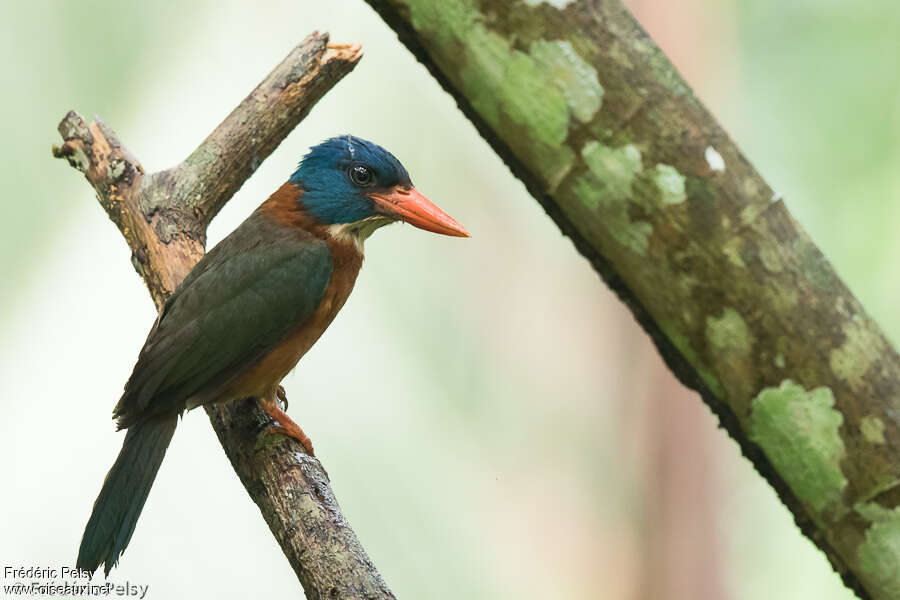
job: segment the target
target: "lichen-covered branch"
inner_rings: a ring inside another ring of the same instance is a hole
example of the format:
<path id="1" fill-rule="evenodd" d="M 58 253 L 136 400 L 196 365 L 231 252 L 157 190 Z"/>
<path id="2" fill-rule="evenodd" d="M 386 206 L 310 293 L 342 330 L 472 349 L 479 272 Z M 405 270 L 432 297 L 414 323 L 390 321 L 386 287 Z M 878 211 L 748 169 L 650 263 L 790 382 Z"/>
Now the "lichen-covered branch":
<path id="1" fill-rule="evenodd" d="M 84 173 L 110 218 L 119 228 L 132 252 L 132 264 L 145 281 L 158 307 L 204 254 L 206 226 L 239 187 L 332 86 L 353 69 L 362 56 L 358 45 L 328 45 L 328 34 L 314 33 L 296 47 L 190 156 L 174 168 L 149 175 L 99 117 L 89 125 L 76 112 L 69 112 L 58 126 L 64 142 L 52 152 Z M 254 401 L 244 401 L 206 409 L 216 433 L 245 488 L 259 508 L 299 578 L 307 598 L 394 598 L 341 513 L 320 461 L 303 453 L 295 441 L 284 436 L 258 436 L 270 422 Z"/>
<path id="2" fill-rule="evenodd" d="M 618 0 L 545 1 L 531 0 L 368 0 L 442 85 L 580 251 L 629 306 L 680 380 L 700 393 L 761 474 L 771 482 L 805 534 L 823 550 L 846 583 L 860 595 L 880 600 L 900 597 L 900 426 L 895 405 L 900 393 L 900 357 L 785 207 Z"/>

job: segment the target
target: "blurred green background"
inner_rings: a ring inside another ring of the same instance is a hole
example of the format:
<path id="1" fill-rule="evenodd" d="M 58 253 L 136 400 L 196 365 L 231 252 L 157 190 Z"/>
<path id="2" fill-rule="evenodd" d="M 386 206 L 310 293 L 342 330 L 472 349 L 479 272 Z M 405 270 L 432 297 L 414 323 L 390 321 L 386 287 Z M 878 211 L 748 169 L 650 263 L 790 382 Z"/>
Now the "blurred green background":
<path id="1" fill-rule="evenodd" d="M 5 566 L 71 566 L 96 493 L 122 442 L 109 417 L 155 313 L 126 249 L 80 174 L 49 155 L 59 121 L 68 109 L 102 116 L 150 172 L 176 164 L 312 29 L 328 30 L 335 41 L 362 42 L 366 56 L 266 161 L 212 224 L 210 244 L 221 238 L 285 180 L 307 147 L 330 135 L 351 132 L 386 146 L 404 162 L 418 188 L 473 232 L 472 240 L 447 239 L 395 225 L 368 241 L 366 263 L 353 295 L 332 328 L 285 381 L 293 417 L 310 433 L 348 518 L 389 584 L 401 598 L 852 598 L 825 561 L 695 395 L 682 389 L 664 369 L 646 336 L 435 83 L 362 0 L 323 2 L 72 3 L 3 1 L 0 17 L 4 195 L 0 231 L 3 312 L 0 318 L 0 451 L 4 466 L 0 518 L 0 561 Z M 696 0 L 674 3 L 632 0 L 630 7 L 806 228 L 893 341 L 900 336 L 897 234 L 900 143 L 900 7 L 895 2 Z M 203 414 L 190 413 L 180 426 L 127 553 L 111 580 L 149 585 L 152 598 L 243 597 L 269 594 L 303 597 L 293 573 L 228 464 Z"/>

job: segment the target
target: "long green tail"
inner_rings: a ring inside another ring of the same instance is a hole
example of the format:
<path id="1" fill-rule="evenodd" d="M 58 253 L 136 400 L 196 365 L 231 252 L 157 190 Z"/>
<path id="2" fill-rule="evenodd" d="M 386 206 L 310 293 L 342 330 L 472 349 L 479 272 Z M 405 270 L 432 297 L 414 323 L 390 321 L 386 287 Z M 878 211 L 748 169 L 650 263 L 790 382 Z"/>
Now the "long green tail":
<path id="1" fill-rule="evenodd" d="M 107 475 L 82 538 L 76 566 L 93 572 L 104 562 L 107 577 L 128 544 L 138 519 L 177 425 L 177 417 L 163 419 L 156 419 L 134 424 L 127 431 L 123 446 L 113 466 Z"/>

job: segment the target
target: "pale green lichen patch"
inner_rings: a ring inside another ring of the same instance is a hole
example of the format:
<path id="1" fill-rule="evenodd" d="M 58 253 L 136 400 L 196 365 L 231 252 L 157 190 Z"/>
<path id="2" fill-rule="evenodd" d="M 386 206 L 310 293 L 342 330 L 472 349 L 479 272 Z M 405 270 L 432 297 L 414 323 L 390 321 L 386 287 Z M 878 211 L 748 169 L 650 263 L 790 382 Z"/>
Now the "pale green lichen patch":
<path id="1" fill-rule="evenodd" d="M 582 150 L 582 156 L 590 170 L 600 181 L 608 195 L 623 198 L 631 196 L 631 188 L 636 175 L 642 170 L 641 153 L 635 145 L 629 144 L 619 148 L 611 148 L 594 141 L 586 143 Z"/>
<path id="2" fill-rule="evenodd" d="M 747 225 L 753 222 L 764 211 L 763 207 L 758 204 L 749 204 L 743 208 L 740 214 L 741 219 L 744 225 Z"/>
<path id="3" fill-rule="evenodd" d="M 854 510 L 864 518 L 871 522 L 883 522 L 892 519 L 894 512 L 899 509 L 893 509 L 882 506 L 875 502 L 857 502 L 854 506 Z"/>
<path id="4" fill-rule="evenodd" d="M 824 518 L 827 512 L 833 516 L 839 514 L 843 491 L 848 482 L 840 467 L 840 463 L 845 454 L 845 447 L 838 431 L 843 422 L 843 415 L 833 408 L 835 400 L 830 388 L 820 387 L 807 392 L 803 387 L 790 380 L 784 380 L 778 388 L 771 387 L 763 390 L 753 399 L 749 433 L 750 439 L 759 445 L 773 465 L 801 501 L 810 507 L 818 518 Z"/>
<path id="5" fill-rule="evenodd" d="M 430 42 L 435 61 L 453 76 L 472 106 L 494 130 L 500 132 L 510 149 L 541 175 L 549 191 L 553 192 L 574 164 L 576 153 L 565 143 L 572 122 L 591 122 L 602 106 L 603 90 L 595 68 L 580 55 L 569 40 L 534 40 L 525 51 L 514 47 L 509 39 L 491 30 L 477 3 L 467 0 L 448 0 L 438 3 L 406 0 L 411 22 L 421 36 Z"/>
<path id="6" fill-rule="evenodd" d="M 744 354 L 749 353 L 752 342 L 752 335 L 742 317 L 734 308 L 728 307 L 724 311 L 721 317 L 708 316 L 706 322 L 706 333 L 707 339 L 713 348 L 720 350 L 732 350 Z"/>
<path id="7" fill-rule="evenodd" d="M 885 444 L 884 432 L 885 428 L 884 422 L 878 417 L 873 415 L 869 415 L 862 418 L 860 422 L 860 430 L 865 440 L 874 444 Z"/>
<path id="8" fill-rule="evenodd" d="M 573 188 L 574 194 L 590 208 L 597 210 L 600 214 L 610 234 L 615 241 L 636 253 L 642 255 L 646 255 L 649 248 L 649 237 L 653 231 L 652 225 L 645 221 L 637 220 L 633 222 L 628 214 L 628 198 L 609 195 L 603 188 L 602 184 L 595 177 L 579 177 L 575 182 Z"/>
<path id="9" fill-rule="evenodd" d="M 515 123 L 523 126 L 534 136 L 535 140 L 557 147 L 564 142 L 567 136 L 569 118 L 568 111 L 568 104 L 562 92 L 555 86 L 547 86 L 548 74 L 531 56 L 519 51 L 513 51 L 508 53 L 499 87 L 502 111 Z M 494 38 L 500 38 L 492 33 L 487 35 Z"/>
<path id="10" fill-rule="evenodd" d="M 564 143 L 568 134 L 569 118 L 567 100 L 558 88 L 548 84 L 548 73 L 540 68 L 536 61 L 527 54 L 513 50 L 509 55 L 497 91 L 500 102 L 500 113 L 507 119 L 520 126 L 519 130 L 528 138 L 518 149 L 521 153 L 531 154 L 534 160 L 529 162 L 541 172 L 550 189 L 554 189 L 569 170 L 574 160 L 574 153 Z M 507 130 L 502 121 L 497 124 L 497 131 Z M 500 38 L 491 32 L 490 37 Z"/>
<path id="11" fill-rule="evenodd" d="M 844 324 L 842 328 L 845 336 L 845 341 L 840 347 L 831 351 L 829 357 L 829 363 L 832 370 L 837 376 L 848 381 L 852 385 L 857 388 L 862 385 L 864 376 L 868 370 L 876 361 L 884 349 L 884 341 L 877 330 L 866 328 L 860 318 L 857 316 Z"/>
<path id="12" fill-rule="evenodd" d="M 612 148 L 591 140 L 582 148 L 582 156 L 589 169 L 589 174 L 581 177 L 575 182 L 574 190 L 577 195 L 588 207 L 601 213 L 610 234 L 617 242 L 639 254 L 646 255 L 649 245 L 649 238 L 653 230 L 651 223 L 640 220 L 632 220 L 629 214 L 629 204 L 632 198 L 632 187 L 638 174 L 642 171 L 641 153 L 635 145 L 630 144 L 617 148 Z"/>
<path id="13" fill-rule="evenodd" d="M 857 548 L 857 557 L 864 581 L 873 598 L 900 598 L 900 570 L 897 566 L 900 562 L 900 508 L 889 509 L 872 502 L 858 503 L 855 507 L 856 511 L 871 523 L 865 533 L 865 539 Z"/>
<path id="14" fill-rule="evenodd" d="M 673 167 L 667 164 L 659 163 L 650 171 L 650 177 L 659 192 L 659 198 L 664 205 L 673 205 L 683 203 L 687 198 L 685 190 L 685 177 Z"/>
<path id="15" fill-rule="evenodd" d="M 548 77 L 559 89 L 565 98 L 572 115 L 580 122 L 585 123 L 591 121 L 601 107 L 604 90 L 599 82 L 596 69 L 582 58 L 574 49 L 570 41 L 560 40 L 551 41 L 539 40 L 530 44 L 529 53 L 545 71 Z"/>
<path id="16" fill-rule="evenodd" d="M 759 249 L 759 258 L 766 270 L 773 273 L 780 273 L 783 269 L 782 260 L 777 248 L 772 245 L 766 244 Z"/>
<path id="17" fill-rule="evenodd" d="M 774 359 L 774 363 L 777 368 L 781 369 L 785 367 L 785 358 L 783 352 L 778 352 Z"/>

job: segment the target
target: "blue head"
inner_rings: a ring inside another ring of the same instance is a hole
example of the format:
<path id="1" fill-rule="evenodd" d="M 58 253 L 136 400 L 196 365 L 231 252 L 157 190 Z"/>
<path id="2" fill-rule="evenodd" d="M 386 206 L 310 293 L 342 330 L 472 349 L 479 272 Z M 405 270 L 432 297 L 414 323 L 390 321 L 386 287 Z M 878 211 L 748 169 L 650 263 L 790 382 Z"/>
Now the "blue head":
<path id="1" fill-rule="evenodd" d="M 349 135 L 345 135 L 328 139 L 310 149 L 289 181 L 304 191 L 300 199 L 305 211 L 326 225 L 356 224 L 365 221 L 376 226 L 398 220 L 403 220 L 421 228 L 449 235 L 468 236 L 462 227 L 418 192 L 412 185 L 409 175 L 398 159 L 385 149 L 371 142 Z"/>
<path id="2" fill-rule="evenodd" d="M 375 215 L 374 209 L 375 201 L 366 195 L 376 190 L 384 192 L 396 186 L 413 187 L 408 174 L 401 163 L 390 153 L 380 146 L 350 135 L 345 135 L 329 139 L 311 148 L 309 153 L 303 157 L 298 168 L 289 180 L 304 190 L 302 202 L 307 212 L 327 224 L 352 223 Z"/>

